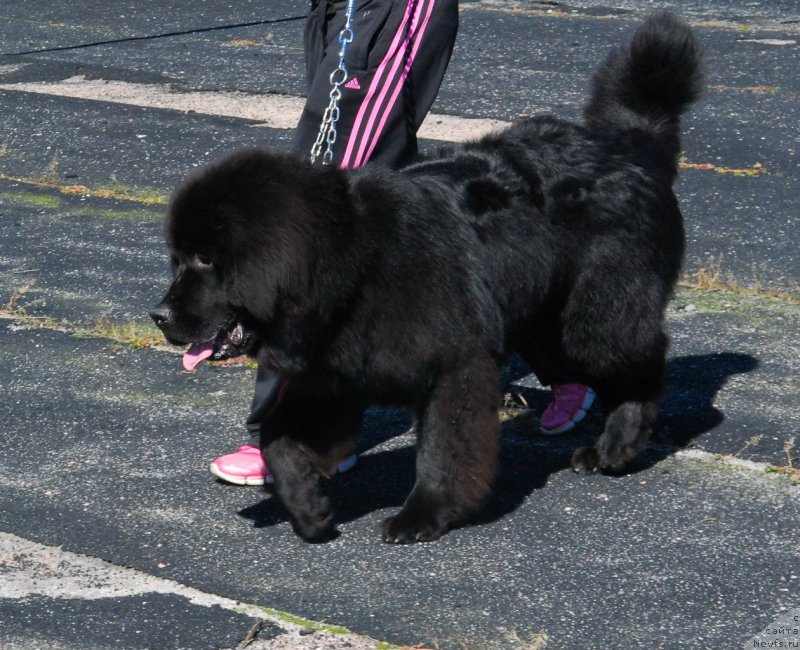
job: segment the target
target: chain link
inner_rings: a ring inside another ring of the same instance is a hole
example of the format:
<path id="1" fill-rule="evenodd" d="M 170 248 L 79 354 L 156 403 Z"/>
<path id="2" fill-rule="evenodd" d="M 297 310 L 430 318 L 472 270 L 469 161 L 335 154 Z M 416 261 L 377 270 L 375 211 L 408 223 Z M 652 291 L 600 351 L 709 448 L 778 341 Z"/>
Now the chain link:
<path id="1" fill-rule="evenodd" d="M 340 46 L 338 67 L 332 71 L 329 77 L 331 88 L 329 95 L 329 103 L 324 113 L 319 132 L 311 150 L 311 162 L 315 163 L 322 152 L 323 143 L 326 147 L 322 157 L 322 164 L 327 165 L 333 161 L 333 147 L 337 138 L 336 125 L 340 115 L 339 104 L 342 94 L 340 87 L 348 80 L 348 72 L 345 66 L 345 55 L 347 46 L 353 39 L 352 20 L 354 12 L 355 0 L 348 0 L 345 17 L 345 24 L 338 37 Z"/>

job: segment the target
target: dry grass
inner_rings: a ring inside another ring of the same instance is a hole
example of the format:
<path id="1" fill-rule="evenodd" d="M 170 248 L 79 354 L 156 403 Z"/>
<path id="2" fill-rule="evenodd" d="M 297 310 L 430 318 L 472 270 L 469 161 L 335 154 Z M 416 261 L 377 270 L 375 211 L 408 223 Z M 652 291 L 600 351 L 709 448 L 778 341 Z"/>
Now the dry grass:
<path id="1" fill-rule="evenodd" d="M 723 292 L 730 292 L 740 296 L 747 296 L 777 299 L 794 304 L 800 304 L 800 295 L 790 292 L 765 289 L 761 281 L 757 279 L 749 286 L 745 286 L 723 271 L 723 255 L 717 257 L 711 256 L 703 266 L 696 273 L 684 275 L 679 285 L 688 288 L 708 291 Z"/>
<path id="2" fill-rule="evenodd" d="M 0 171 L 0 180 L 4 180 L 36 187 L 55 190 L 67 195 L 78 195 L 95 198 L 113 199 L 121 201 L 128 201 L 146 205 L 165 205 L 168 201 L 168 196 L 152 189 L 129 188 L 121 184 L 114 184 L 93 188 L 83 185 L 68 185 L 61 182 L 55 172 L 58 159 L 55 159 L 41 177 L 25 178 L 10 176 Z"/>
<path id="3" fill-rule="evenodd" d="M 766 168 L 760 163 L 756 163 L 749 167 L 743 168 L 733 168 L 714 165 L 710 163 L 692 163 L 682 159 L 679 163 L 679 169 L 685 169 L 707 171 L 713 171 L 720 174 L 730 174 L 736 176 L 745 176 L 752 177 L 762 175 L 767 173 Z"/>
<path id="4" fill-rule="evenodd" d="M 776 473 L 788 476 L 791 483 L 795 485 L 800 485 L 800 468 L 794 466 L 793 455 L 793 450 L 795 446 L 795 437 L 790 437 L 784 445 L 784 452 L 786 453 L 787 465 L 779 467 L 770 465 L 766 470 L 770 473 Z"/>
<path id="5" fill-rule="evenodd" d="M 754 435 L 746 441 L 744 445 L 736 452 L 732 454 L 732 458 L 737 458 L 745 451 L 751 447 L 757 446 L 761 441 L 763 439 L 763 435 Z"/>
<path id="6" fill-rule="evenodd" d="M 48 316 L 35 316 L 29 313 L 29 309 L 35 306 L 35 302 L 23 302 L 26 288 L 21 288 L 12 294 L 5 306 L 0 307 L 0 318 L 15 321 L 17 329 L 47 329 L 69 333 L 80 338 L 104 338 L 137 349 L 147 348 L 165 344 L 163 336 L 153 324 L 131 322 L 123 323 L 113 322 L 105 315 L 87 324 L 71 322 L 64 320 L 58 321 Z"/>

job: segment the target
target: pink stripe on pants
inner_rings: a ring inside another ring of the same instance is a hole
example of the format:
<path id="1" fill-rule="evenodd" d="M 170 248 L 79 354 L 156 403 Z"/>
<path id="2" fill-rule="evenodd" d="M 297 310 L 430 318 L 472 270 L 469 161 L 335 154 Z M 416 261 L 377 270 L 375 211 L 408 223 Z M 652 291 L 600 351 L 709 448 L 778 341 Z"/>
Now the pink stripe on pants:
<path id="1" fill-rule="evenodd" d="M 407 77 L 419 44 L 419 37 L 400 76 L 395 82 L 390 101 L 381 114 L 380 109 L 391 87 L 400 65 L 405 57 L 410 41 L 415 37 L 425 0 L 409 0 L 405 14 L 397 30 L 384 58 L 378 66 L 367 93 L 358 111 L 341 164 L 341 168 L 360 167 L 368 161 L 378 141 L 392 108 Z M 422 28 L 423 33 L 436 0 L 430 0 Z M 407 36 L 403 37 L 410 19 L 411 23 Z M 378 131 L 373 134 L 373 127 L 378 120 Z M 363 124 L 368 111 L 369 115 Z M 379 91 L 382 83 L 384 87 Z"/>

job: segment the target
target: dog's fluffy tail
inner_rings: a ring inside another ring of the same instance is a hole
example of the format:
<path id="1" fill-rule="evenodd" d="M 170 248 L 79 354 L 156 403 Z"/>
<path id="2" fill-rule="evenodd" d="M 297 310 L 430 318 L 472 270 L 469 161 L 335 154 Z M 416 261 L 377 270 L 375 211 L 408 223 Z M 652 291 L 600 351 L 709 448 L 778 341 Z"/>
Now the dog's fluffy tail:
<path id="1" fill-rule="evenodd" d="M 669 11 L 659 11 L 649 16 L 636 32 L 628 47 L 613 51 L 596 71 L 593 78 L 591 99 L 584 111 L 584 121 L 588 127 L 600 132 L 613 132 L 631 129 L 640 129 L 652 134 L 676 161 L 680 151 L 679 125 L 680 116 L 687 107 L 698 98 L 703 89 L 700 48 L 687 24 Z"/>

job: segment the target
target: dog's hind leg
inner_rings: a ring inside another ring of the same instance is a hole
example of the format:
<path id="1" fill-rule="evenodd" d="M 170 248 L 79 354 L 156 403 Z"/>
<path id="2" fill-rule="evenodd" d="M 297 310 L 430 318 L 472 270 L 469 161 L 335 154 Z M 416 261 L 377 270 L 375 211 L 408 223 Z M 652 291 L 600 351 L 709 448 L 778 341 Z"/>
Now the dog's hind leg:
<path id="1" fill-rule="evenodd" d="M 666 355 L 669 340 L 663 330 L 661 315 L 665 301 L 665 284 L 655 275 L 637 279 L 633 272 L 627 286 L 612 290 L 596 280 L 602 275 L 592 268 L 593 274 L 583 280 L 570 299 L 564 313 L 563 347 L 567 358 L 579 381 L 594 389 L 606 414 L 604 429 L 593 448 L 579 448 L 573 455 L 572 466 L 578 472 L 603 471 L 613 473 L 623 473 L 646 446 L 654 428 L 665 379 Z"/>
<path id="2" fill-rule="evenodd" d="M 439 377 L 428 402 L 420 410 L 418 421 L 418 442 L 415 485 L 399 513 L 383 521 L 382 532 L 384 541 L 392 543 L 408 543 L 434 540 L 465 520 L 480 508 L 491 487 L 498 461 L 500 426 L 498 411 L 500 404 L 497 364 L 485 354 L 473 358 L 456 370 Z"/>

